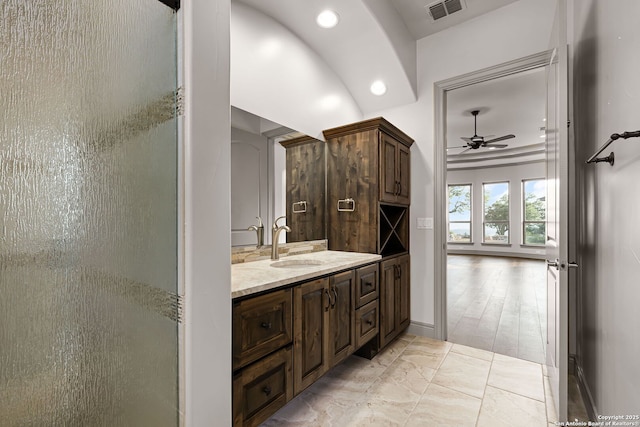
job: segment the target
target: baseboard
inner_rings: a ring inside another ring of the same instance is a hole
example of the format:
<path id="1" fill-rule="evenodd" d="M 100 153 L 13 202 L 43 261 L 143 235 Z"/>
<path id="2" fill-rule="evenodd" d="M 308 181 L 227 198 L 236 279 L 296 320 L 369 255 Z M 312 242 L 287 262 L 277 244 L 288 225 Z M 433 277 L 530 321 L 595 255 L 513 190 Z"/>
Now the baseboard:
<path id="1" fill-rule="evenodd" d="M 408 333 L 419 336 L 422 336 L 435 339 L 435 326 L 433 325 L 415 321 L 411 321 L 409 326 L 407 330 Z"/>
<path id="2" fill-rule="evenodd" d="M 586 380 L 581 364 L 576 360 L 575 369 L 578 382 L 583 401 L 586 410 L 590 420 L 599 420 L 597 411 L 596 406 Z"/>
<path id="3" fill-rule="evenodd" d="M 494 251 L 462 249 L 450 249 L 446 250 L 448 255 L 468 255 L 491 256 L 506 257 L 531 259 L 542 260 L 546 259 L 545 254 L 534 254 L 513 252 L 503 251 Z"/>

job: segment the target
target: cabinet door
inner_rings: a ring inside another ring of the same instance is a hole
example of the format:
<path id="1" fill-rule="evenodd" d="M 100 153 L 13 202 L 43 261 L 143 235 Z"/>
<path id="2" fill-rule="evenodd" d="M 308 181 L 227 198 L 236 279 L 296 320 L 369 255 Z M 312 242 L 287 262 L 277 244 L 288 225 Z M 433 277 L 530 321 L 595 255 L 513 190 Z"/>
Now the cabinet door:
<path id="1" fill-rule="evenodd" d="M 327 349 L 329 341 L 328 327 L 330 303 L 328 279 L 319 279 L 294 287 L 294 393 L 298 394 L 326 372 L 329 366 Z"/>
<path id="2" fill-rule="evenodd" d="M 386 260 L 381 263 L 380 323 L 380 348 L 384 347 L 409 325 L 410 321 L 410 259 L 409 255 L 404 255 L 399 257 Z"/>
<path id="3" fill-rule="evenodd" d="M 368 253 L 377 253 L 378 193 L 378 138 L 375 129 L 353 135 L 329 139 L 327 143 L 327 211 L 328 223 L 327 236 L 329 249 L 334 250 L 363 252 Z M 341 203 L 341 210 L 337 210 L 339 201 L 352 198 L 356 203 Z"/>
<path id="4" fill-rule="evenodd" d="M 287 235 L 287 242 L 295 242 L 322 239 L 326 238 L 325 227 L 325 167 L 324 142 L 309 138 L 309 141 L 294 144 L 286 147 L 286 224 L 292 229 Z"/>
<path id="5" fill-rule="evenodd" d="M 396 177 L 399 183 L 398 188 L 397 203 L 410 205 L 410 148 L 404 145 L 405 144 L 398 143 L 397 148 L 397 153 L 398 157 L 397 166 Z"/>
<path id="6" fill-rule="evenodd" d="M 354 352 L 355 348 L 355 320 L 354 281 L 355 275 L 354 270 L 334 275 L 330 279 L 330 285 L 331 307 L 329 313 L 330 323 L 329 321 L 330 341 L 329 345 L 330 355 L 330 367 L 334 366 Z"/>
<path id="7" fill-rule="evenodd" d="M 384 133 L 380 133 L 380 193 L 379 195 L 380 201 L 393 203 L 397 202 L 398 188 L 397 172 L 398 166 L 398 157 L 397 152 L 399 143 Z"/>
<path id="8" fill-rule="evenodd" d="M 406 204 L 410 204 L 410 149 L 406 146 L 384 133 L 380 133 L 380 193 L 379 197 L 381 202 Z"/>
<path id="9" fill-rule="evenodd" d="M 409 325 L 410 319 L 410 258 L 408 254 L 397 258 L 398 272 L 398 291 L 396 295 L 397 301 L 397 312 L 398 332 L 402 331 Z"/>
<path id="10" fill-rule="evenodd" d="M 380 347 L 383 347 L 397 335 L 396 308 L 397 308 L 396 299 L 396 285 L 397 267 L 395 259 L 381 261 L 380 269 Z"/>

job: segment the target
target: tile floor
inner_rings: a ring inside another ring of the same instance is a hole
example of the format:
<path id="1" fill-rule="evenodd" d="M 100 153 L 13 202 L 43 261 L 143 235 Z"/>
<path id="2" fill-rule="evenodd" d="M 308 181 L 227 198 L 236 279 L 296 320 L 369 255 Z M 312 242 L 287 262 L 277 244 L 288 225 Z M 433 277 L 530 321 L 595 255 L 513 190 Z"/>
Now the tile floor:
<path id="1" fill-rule="evenodd" d="M 354 355 L 337 366 L 266 421 L 262 426 L 340 426 L 516 426 L 553 426 L 556 417 L 552 402 L 547 398 L 550 388 L 540 364 L 448 342 L 404 334 L 371 361 Z"/>

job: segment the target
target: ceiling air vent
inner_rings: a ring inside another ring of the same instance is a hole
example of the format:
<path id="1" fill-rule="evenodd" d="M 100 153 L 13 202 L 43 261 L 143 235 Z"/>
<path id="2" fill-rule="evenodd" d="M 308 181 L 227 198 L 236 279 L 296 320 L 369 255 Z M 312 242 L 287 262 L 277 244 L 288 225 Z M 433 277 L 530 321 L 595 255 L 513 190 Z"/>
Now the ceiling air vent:
<path id="1" fill-rule="evenodd" d="M 425 6 L 433 20 L 438 20 L 447 16 L 454 13 L 464 9 L 464 4 L 463 0 L 445 0 Z"/>

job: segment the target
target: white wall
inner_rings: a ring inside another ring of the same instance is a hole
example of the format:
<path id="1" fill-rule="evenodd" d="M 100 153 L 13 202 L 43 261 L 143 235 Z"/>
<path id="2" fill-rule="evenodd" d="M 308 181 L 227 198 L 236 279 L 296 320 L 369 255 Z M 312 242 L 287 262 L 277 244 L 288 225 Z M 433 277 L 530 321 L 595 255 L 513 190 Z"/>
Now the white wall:
<path id="1" fill-rule="evenodd" d="M 447 184 L 472 184 L 472 236 L 473 244 L 448 244 L 449 253 L 455 253 L 455 251 L 492 253 L 501 254 L 508 253 L 516 255 L 527 255 L 537 258 L 543 258 L 545 253 L 544 246 L 539 248 L 528 246 L 522 246 L 522 179 L 544 179 L 546 175 L 545 162 L 538 162 L 513 166 L 508 166 L 476 169 L 458 170 L 448 170 L 447 175 Z M 498 245 L 500 246 L 482 245 L 483 232 L 482 227 L 483 216 L 482 183 L 506 181 L 510 184 L 509 200 L 510 212 L 510 246 Z"/>
<path id="2" fill-rule="evenodd" d="M 230 194 L 230 126 L 229 71 L 229 0 L 193 0 L 184 2 L 181 12 L 184 18 L 183 34 L 184 38 L 185 123 L 184 170 L 184 250 L 185 316 L 184 335 L 185 343 L 183 356 L 185 397 L 182 408 L 186 426 L 231 426 L 231 339 Z"/>
<path id="3" fill-rule="evenodd" d="M 233 2 L 231 8 L 231 105 L 319 139 L 323 139 L 322 130 L 361 120 L 362 113 L 343 83 L 328 65 L 312 50 L 291 32 L 271 18 L 252 8 L 239 2 Z"/>
<path id="4" fill-rule="evenodd" d="M 383 116 L 416 140 L 412 150 L 411 260 L 411 313 L 412 321 L 430 325 L 434 323 L 434 241 L 433 230 L 416 229 L 416 217 L 434 217 L 434 94 L 433 87 L 436 82 L 547 50 L 555 9 L 556 0 L 521 0 L 465 23 L 435 34 L 418 41 L 418 99 L 416 103 L 397 108 L 377 112 L 369 117 Z"/>
<path id="5" fill-rule="evenodd" d="M 640 296 L 640 185 L 640 139 L 618 140 L 602 154 L 616 153 L 615 165 L 601 164 L 584 165 L 584 161 L 613 133 L 640 130 L 638 103 L 640 99 L 640 80 L 638 76 L 640 58 L 637 54 L 640 44 L 640 27 L 637 22 L 640 15 L 640 3 L 636 0 L 582 0 L 571 2 L 574 12 L 569 28 L 574 27 L 573 41 L 569 44 L 573 53 L 574 109 L 577 179 L 580 205 L 579 263 L 581 267 L 578 291 L 583 313 L 578 320 L 578 362 L 583 370 L 598 413 L 611 415 L 640 413 L 640 321 L 638 315 Z"/>

